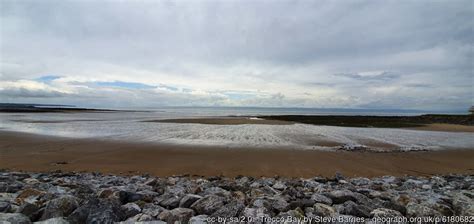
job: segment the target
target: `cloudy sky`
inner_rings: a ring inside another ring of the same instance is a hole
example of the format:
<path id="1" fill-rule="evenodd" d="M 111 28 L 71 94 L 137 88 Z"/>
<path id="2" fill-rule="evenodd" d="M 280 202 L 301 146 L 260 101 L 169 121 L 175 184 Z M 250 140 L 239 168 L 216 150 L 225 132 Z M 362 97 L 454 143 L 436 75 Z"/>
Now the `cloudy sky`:
<path id="1" fill-rule="evenodd" d="M 165 106 L 249 106 L 284 107 L 373 108 L 393 108 L 462 111 L 474 104 L 473 52 L 474 2 L 469 0 L 433 1 L 268 1 L 261 0 L 217 1 L 63 1 L 0 0 L 0 102 L 59 103 L 95 107 L 142 107 Z"/>

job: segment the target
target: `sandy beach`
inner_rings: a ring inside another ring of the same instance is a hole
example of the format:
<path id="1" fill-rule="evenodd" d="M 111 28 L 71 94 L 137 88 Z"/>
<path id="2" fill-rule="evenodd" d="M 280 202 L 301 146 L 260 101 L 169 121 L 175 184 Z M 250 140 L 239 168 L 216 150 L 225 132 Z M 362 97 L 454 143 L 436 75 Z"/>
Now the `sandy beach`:
<path id="1" fill-rule="evenodd" d="M 448 150 L 424 152 L 408 152 L 386 153 L 362 152 L 334 152 L 307 150 L 283 149 L 244 149 L 209 147 L 195 147 L 144 143 L 122 142 L 115 142 L 93 139 L 75 139 L 44 136 L 13 132 L 0 131 L 0 168 L 6 169 L 30 171 L 49 171 L 53 170 L 74 171 L 94 171 L 107 173 L 124 174 L 147 173 L 159 176 L 181 175 L 185 174 L 209 176 L 217 175 L 232 176 L 242 175 L 257 176 L 281 176 L 290 177 L 333 176 L 337 171 L 347 176 L 363 176 L 370 177 L 386 175 L 431 175 L 455 173 L 464 174 L 474 174 L 474 167 L 472 160 L 474 156 L 474 150 Z"/>

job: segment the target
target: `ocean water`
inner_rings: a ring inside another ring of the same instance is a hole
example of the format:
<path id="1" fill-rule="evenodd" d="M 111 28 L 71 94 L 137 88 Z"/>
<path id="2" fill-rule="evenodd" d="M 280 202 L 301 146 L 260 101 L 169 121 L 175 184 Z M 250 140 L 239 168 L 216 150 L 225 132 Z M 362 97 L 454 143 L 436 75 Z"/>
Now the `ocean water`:
<path id="1" fill-rule="evenodd" d="M 437 132 L 382 128 L 358 128 L 310 125 L 302 124 L 280 125 L 258 125 L 254 124 L 230 125 L 184 124 L 149 122 L 141 122 L 148 120 L 176 118 L 211 117 L 226 116 L 249 116 L 287 114 L 300 114 L 309 115 L 313 114 L 352 115 L 417 115 L 422 112 L 404 111 L 323 110 L 319 109 L 265 108 L 185 108 L 164 108 L 147 109 L 145 111 L 86 113 L 0 113 L 0 129 L 46 135 L 80 138 L 97 138 L 115 140 L 190 145 L 204 145 L 225 146 L 229 148 L 248 147 L 257 149 L 262 148 L 274 148 L 279 147 L 296 149 L 317 150 L 334 150 L 342 146 L 365 146 L 377 149 L 377 145 L 387 145 L 398 150 L 431 150 L 457 148 L 473 149 L 474 144 L 474 133 Z M 329 146 L 323 142 L 337 143 Z"/>

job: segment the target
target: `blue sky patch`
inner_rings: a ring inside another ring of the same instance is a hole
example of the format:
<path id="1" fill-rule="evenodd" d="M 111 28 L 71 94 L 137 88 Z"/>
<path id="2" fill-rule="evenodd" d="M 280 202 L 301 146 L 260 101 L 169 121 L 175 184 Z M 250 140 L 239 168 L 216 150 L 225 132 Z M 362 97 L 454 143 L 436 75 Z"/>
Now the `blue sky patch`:
<path id="1" fill-rule="evenodd" d="M 112 82 L 96 82 L 95 84 L 99 86 L 108 87 L 115 87 L 133 89 L 147 89 L 156 88 L 156 86 L 148 85 L 140 83 L 130 82 L 114 81 Z"/>
<path id="2" fill-rule="evenodd" d="M 44 82 L 50 82 L 57 79 L 61 78 L 61 76 L 49 75 L 45 75 L 47 76 L 42 76 L 36 79 L 37 81 Z"/>

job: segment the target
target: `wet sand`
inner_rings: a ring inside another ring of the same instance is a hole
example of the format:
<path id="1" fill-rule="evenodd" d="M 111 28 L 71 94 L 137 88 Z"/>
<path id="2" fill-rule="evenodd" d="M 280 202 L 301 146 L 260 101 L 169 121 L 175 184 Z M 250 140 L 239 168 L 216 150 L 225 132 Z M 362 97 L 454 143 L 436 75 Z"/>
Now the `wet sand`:
<path id="1" fill-rule="evenodd" d="M 125 142 L 115 142 L 92 139 L 75 139 L 44 136 L 4 131 L 0 131 L 0 168 L 6 169 L 30 171 L 50 171 L 54 170 L 73 171 L 94 171 L 106 173 L 124 174 L 147 173 L 159 176 L 181 175 L 185 174 L 209 176 L 217 175 L 232 176 L 240 175 L 259 176 L 273 176 L 277 175 L 290 177 L 333 176 L 336 170 L 347 176 L 364 176 L 369 177 L 387 175 L 429 175 L 455 173 L 474 174 L 474 150 L 449 150 L 426 152 L 381 153 L 367 152 L 335 152 L 286 149 L 236 149 L 209 147 L 200 147 L 178 146 Z"/>

